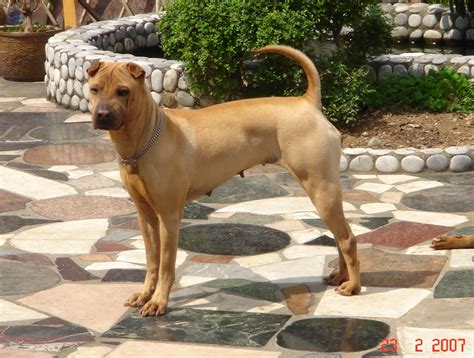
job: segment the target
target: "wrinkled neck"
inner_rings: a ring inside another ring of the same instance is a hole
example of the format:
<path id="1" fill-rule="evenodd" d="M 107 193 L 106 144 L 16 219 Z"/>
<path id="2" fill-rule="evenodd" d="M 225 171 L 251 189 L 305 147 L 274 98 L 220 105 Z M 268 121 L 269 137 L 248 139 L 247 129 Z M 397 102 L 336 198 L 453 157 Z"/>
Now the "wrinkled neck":
<path id="1" fill-rule="evenodd" d="M 113 130 L 109 131 L 111 139 L 117 153 L 124 159 L 129 159 L 139 152 L 151 138 L 157 124 L 159 111 L 158 106 L 149 94 L 147 94 L 138 99 L 130 99 L 137 102 L 133 105 L 129 105 L 125 118 L 123 126 L 117 130 Z"/>

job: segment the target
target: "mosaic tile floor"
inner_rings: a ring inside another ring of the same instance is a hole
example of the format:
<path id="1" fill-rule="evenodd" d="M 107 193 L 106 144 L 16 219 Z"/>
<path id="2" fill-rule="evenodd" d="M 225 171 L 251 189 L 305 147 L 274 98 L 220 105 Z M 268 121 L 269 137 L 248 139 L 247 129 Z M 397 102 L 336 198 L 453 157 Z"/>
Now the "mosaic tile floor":
<path id="1" fill-rule="evenodd" d="M 91 130 L 87 116 L 63 110 L 43 101 L 43 85 L 0 82 L 0 357 L 209 357 L 322 357 L 395 355 L 430 356 L 438 349 L 449 349 L 445 357 L 474 356 L 474 250 L 434 251 L 428 245 L 434 236 L 450 232 L 474 232 L 473 191 L 474 173 L 406 175 L 343 175 L 344 208 L 353 230 L 358 236 L 363 289 L 359 296 L 341 297 L 322 280 L 337 265 L 337 250 L 332 236 L 297 183 L 281 167 L 270 165 L 247 170 L 245 179 L 236 177 L 207 197 L 187 205 L 178 253 L 176 285 L 172 293 L 169 313 L 163 317 L 140 318 L 136 311 L 122 306 L 125 299 L 140 288 L 144 278 L 145 254 L 134 207 L 120 182 L 111 146 L 105 134 Z"/>

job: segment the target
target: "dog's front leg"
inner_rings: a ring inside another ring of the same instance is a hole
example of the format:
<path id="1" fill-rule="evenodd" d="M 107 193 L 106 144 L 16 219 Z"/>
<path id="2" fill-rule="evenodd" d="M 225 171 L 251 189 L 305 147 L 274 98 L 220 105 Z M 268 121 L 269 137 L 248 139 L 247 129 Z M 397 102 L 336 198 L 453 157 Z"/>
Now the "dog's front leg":
<path id="1" fill-rule="evenodd" d="M 138 214 L 138 219 L 145 246 L 147 269 L 144 285 L 142 291 L 131 295 L 125 303 L 125 306 L 134 307 L 141 307 L 152 297 L 157 285 L 160 260 L 160 244 L 159 219 L 154 211 L 144 198 L 139 195 L 133 188 L 128 188 L 130 194 L 136 206 Z"/>
<path id="2" fill-rule="evenodd" d="M 183 210 L 179 209 L 159 215 L 160 226 L 160 244 L 161 242 L 159 274 L 158 284 L 154 293 L 150 300 L 144 306 L 141 311 L 142 316 L 161 315 L 166 312 L 170 291 L 175 279 L 175 266 L 178 246 L 179 228 Z"/>

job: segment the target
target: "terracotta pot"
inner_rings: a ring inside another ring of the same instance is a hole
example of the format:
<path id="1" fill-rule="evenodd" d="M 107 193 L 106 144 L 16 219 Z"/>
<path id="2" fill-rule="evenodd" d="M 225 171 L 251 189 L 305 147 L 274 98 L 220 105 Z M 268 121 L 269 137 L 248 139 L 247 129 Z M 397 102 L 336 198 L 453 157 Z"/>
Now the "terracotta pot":
<path id="1" fill-rule="evenodd" d="M 44 64 L 45 60 L 45 46 L 49 38 L 62 30 L 55 30 L 51 31 L 27 33 L 21 32 L 8 32 L 2 31 L 2 27 L 0 27 L 0 73 L 6 80 L 21 81 L 43 81 L 45 74 Z"/>

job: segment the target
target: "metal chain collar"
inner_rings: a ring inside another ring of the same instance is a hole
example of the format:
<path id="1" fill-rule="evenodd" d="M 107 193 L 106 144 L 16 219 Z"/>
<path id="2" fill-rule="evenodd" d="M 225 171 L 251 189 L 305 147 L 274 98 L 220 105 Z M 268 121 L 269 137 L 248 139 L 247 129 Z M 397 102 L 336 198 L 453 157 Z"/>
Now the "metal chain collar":
<path id="1" fill-rule="evenodd" d="M 159 137 L 164 121 L 163 114 L 160 110 L 159 115 L 159 122 L 151 138 L 141 150 L 128 159 L 123 159 L 118 152 L 116 154 L 117 158 L 123 166 L 129 165 L 133 167 L 137 167 L 138 161 L 153 145 Z"/>

